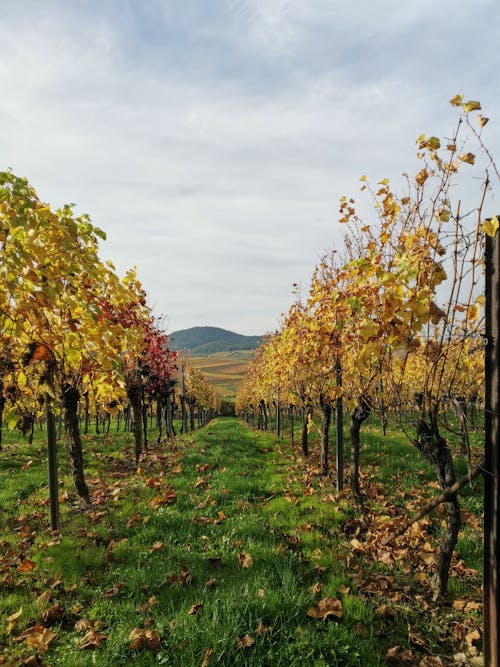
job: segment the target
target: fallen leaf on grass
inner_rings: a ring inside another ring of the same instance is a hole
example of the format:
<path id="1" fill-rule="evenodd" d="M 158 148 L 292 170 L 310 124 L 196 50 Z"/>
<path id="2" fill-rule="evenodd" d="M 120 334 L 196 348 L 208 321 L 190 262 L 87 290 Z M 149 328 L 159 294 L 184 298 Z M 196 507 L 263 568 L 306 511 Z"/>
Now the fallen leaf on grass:
<path id="1" fill-rule="evenodd" d="M 217 581 L 215 578 L 212 578 L 208 580 L 204 584 L 206 588 L 209 588 L 214 587 Z"/>
<path id="2" fill-rule="evenodd" d="M 367 627 L 362 623 L 356 623 L 352 628 L 355 633 L 359 636 L 363 638 L 365 638 L 369 637 L 369 631 Z"/>
<path id="3" fill-rule="evenodd" d="M 80 619 L 75 623 L 74 628 L 75 631 L 81 633 L 79 632 L 84 632 L 93 629 L 95 629 L 96 625 L 96 623 L 86 618 L 82 618 L 84 619 Z"/>
<path id="4" fill-rule="evenodd" d="M 442 667 L 443 663 L 441 659 L 439 657 L 431 656 L 426 656 L 421 659 L 419 663 L 418 662 L 419 667 Z"/>
<path id="5" fill-rule="evenodd" d="M 465 635 L 465 639 L 469 648 L 471 648 L 481 639 L 481 635 L 478 629 L 475 630 Z"/>
<path id="6" fill-rule="evenodd" d="M 66 612 L 64 608 L 58 600 L 55 603 L 46 609 L 42 615 L 42 618 L 45 624 L 50 624 L 55 621 L 59 621 L 65 616 Z"/>
<path id="7" fill-rule="evenodd" d="M 171 574 L 167 578 L 168 583 L 172 584 L 175 583 L 179 583 L 182 585 L 186 585 L 190 583 L 192 577 L 185 565 L 183 565 L 179 574 L 175 573 Z"/>
<path id="8" fill-rule="evenodd" d="M 248 568 L 252 566 L 253 562 L 253 557 L 249 554 L 244 552 L 240 552 L 238 555 L 238 560 L 240 567 L 244 568 Z"/>
<path id="9" fill-rule="evenodd" d="M 321 583 L 317 582 L 316 583 L 312 585 L 309 589 L 310 593 L 313 595 L 317 595 L 322 590 L 323 586 Z"/>
<path id="10" fill-rule="evenodd" d="M 7 626 L 6 631 L 7 635 L 10 635 L 15 627 L 17 623 L 17 621 L 21 616 L 23 612 L 23 607 L 21 606 L 19 610 L 16 612 L 7 617 Z"/>
<path id="11" fill-rule="evenodd" d="M 113 585 L 113 587 L 107 590 L 100 595 L 104 598 L 111 598 L 117 595 L 119 591 L 120 591 L 124 584 L 122 582 L 118 582 Z"/>
<path id="12" fill-rule="evenodd" d="M 200 614 L 202 610 L 203 606 L 201 603 L 197 603 L 199 604 L 193 604 L 188 612 L 188 615 L 192 615 L 196 616 Z"/>
<path id="13" fill-rule="evenodd" d="M 213 648 L 211 648 L 205 651 L 201 665 L 201 667 L 208 667 L 210 660 L 214 653 L 215 652 Z"/>
<path id="14" fill-rule="evenodd" d="M 171 504 L 175 501 L 176 497 L 176 493 L 173 489 L 169 489 L 166 493 L 161 496 L 154 497 L 151 501 L 148 502 L 148 506 L 155 509 L 163 505 Z"/>
<path id="15" fill-rule="evenodd" d="M 266 626 L 260 621 L 255 631 L 256 635 L 262 636 L 272 631 L 272 627 L 270 626 Z"/>
<path id="16" fill-rule="evenodd" d="M 43 606 L 48 603 L 52 595 L 52 591 L 48 589 L 41 594 L 37 597 L 35 603 L 38 607 Z"/>
<path id="17" fill-rule="evenodd" d="M 146 485 L 150 488 L 160 488 L 163 484 L 163 479 L 161 478 L 157 478 L 151 477 L 146 480 Z"/>
<path id="18" fill-rule="evenodd" d="M 452 605 L 453 609 L 462 612 L 466 612 L 481 611 L 483 606 L 482 603 L 475 602 L 471 602 L 464 600 L 455 600 Z"/>
<path id="19" fill-rule="evenodd" d="M 395 646 L 388 650 L 386 657 L 387 657 L 389 661 L 402 662 L 409 664 L 415 664 L 415 656 L 410 649 L 404 650 L 399 646 Z"/>
<path id="20" fill-rule="evenodd" d="M 130 632 L 129 639 L 132 643 L 130 647 L 133 650 L 137 650 L 142 647 L 146 647 L 155 652 L 160 647 L 161 637 L 157 631 L 150 629 L 143 629 L 136 627 Z"/>
<path id="21" fill-rule="evenodd" d="M 103 634 L 99 634 L 94 630 L 90 629 L 81 639 L 79 643 L 79 647 L 83 649 L 88 649 L 99 648 L 103 642 L 107 640 L 108 636 Z"/>
<path id="22" fill-rule="evenodd" d="M 198 525 L 203 526 L 212 524 L 216 523 L 214 519 L 209 517 L 196 516 L 191 520 Z"/>
<path id="23" fill-rule="evenodd" d="M 13 640 L 16 642 L 23 642 L 27 645 L 36 649 L 42 653 L 46 653 L 49 648 L 51 643 L 57 638 L 57 633 L 49 629 L 37 625 L 26 630 L 20 635 Z"/>
<path id="24" fill-rule="evenodd" d="M 36 563 L 35 562 L 28 559 L 26 559 L 19 565 L 17 569 L 18 573 L 22 573 L 31 572 L 35 569 L 36 565 Z"/>
<path id="25" fill-rule="evenodd" d="M 342 604 L 341 601 L 330 597 L 326 597 L 319 601 L 317 607 L 309 609 L 307 613 L 308 616 L 319 619 L 324 621 L 334 619 L 338 619 L 342 618 L 343 614 Z"/>
<path id="26" fill-rule="evenodd" d="M 164 546 L 164 543 L 161 541 L 155 541 L 148 550 L 150 553 L 163 550 Z"/>
<path id="27" fill-rule="evenodd" d="M 245 636 L 240 637 L 236 637 L 235 641 L 239 649 L 248 648 L 255 644 L 255 640 L 248 634 L 243 635 Z"/>
<path id="28" fill-rule="evenodd" d="M 153 606 L 157 605 L 159 601 L 157 597 L 155 596 L 151 596 L 148 600 L 148 601 L 139 606 L 138 609 L 141 613 L 148 614 L 149 614 Z"/>
<path id="29" fill-rule="evenodd" d="M 209 495 L 207 495 L 206 499 L 200 502 L 195 508 L 195 510 L 197 510 L 204 509 L 211 501 L 211 496 Z"/>

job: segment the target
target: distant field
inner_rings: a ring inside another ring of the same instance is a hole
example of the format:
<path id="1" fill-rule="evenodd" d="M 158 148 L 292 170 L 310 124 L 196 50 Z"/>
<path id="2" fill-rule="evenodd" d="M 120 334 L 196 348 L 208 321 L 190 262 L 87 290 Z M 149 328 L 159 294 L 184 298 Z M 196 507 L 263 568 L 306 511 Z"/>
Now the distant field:
<path id="1" fill-rule="evenodd" d="M 199 369 L 203 372 L 207 379 L 216 389 L 221 396 L 226 397 L 234 397 L 242 380 L 246 374 L 248 366 L 252 356 L 252 351 L 236 351 L 210 355 L 207 357 L 191 357 L 191 361 L 194 367 Z"/>

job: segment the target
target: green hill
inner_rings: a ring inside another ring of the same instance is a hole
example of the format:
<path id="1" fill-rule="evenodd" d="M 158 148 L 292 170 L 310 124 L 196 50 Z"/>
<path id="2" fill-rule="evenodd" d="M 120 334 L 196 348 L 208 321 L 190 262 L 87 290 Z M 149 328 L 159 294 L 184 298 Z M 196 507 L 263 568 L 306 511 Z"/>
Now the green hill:
<path id="1" fill-rule="evenodd" d="M 185 349 L 196 355 L 204 356 L 219 352 L 227 352 L 239 350 L 252 350 L 259 346 L 262 340 L 262 336 L 248 336 L 239 334 L 217 327 L 203 326 L 205 327 L 194 327 L 187 329 L 174 332 L 170 335 L 171 345 L 173 349 L 178 350 Z"/>

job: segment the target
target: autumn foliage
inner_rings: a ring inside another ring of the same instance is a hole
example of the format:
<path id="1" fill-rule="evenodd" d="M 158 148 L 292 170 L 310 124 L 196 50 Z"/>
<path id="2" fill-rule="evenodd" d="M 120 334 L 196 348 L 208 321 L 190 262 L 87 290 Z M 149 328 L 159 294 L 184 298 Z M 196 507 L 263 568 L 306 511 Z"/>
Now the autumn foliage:
<path id="1" fill-rule="evenodd" d="M 483 140 L 483 128 L 489 120 L 477 112 L 481 104 L 456 96 L 450 101 L 461 113 L 452 135 L 445 139 L 423 135 L 417 139 L 417 159 L 421 162 L 414 177 L 404 174 L 400 193 L 385 178 L 372 186 L 365 175 L 361 177 L 361 189 L 374 207 L 371 216 L 359 213 L 356 200 L 345 196 L 340 200 L 339 221 L 345 228 L 344 244 L 327 253 L 314 270 L 308 298 L 294 303 L 283 317 L 281 328 L 258 350 L 237 399 L 237 411 L 260 428 L 266 426 L 269 415 L 285 414 L 302 422 L 302 454 L 308 456 L 308 436 L 317 413 L 321 422 L 321 471 L 328 474 L 328 432 L 333 409 L 341 401 L 348 410 L 351 452 L 350 483 L 355 503 L 362 513 L 364 496 L 360 481 L 360 429 L 371 414 L 378 414 L 384 433 L 390 418 L 396 420 L 433 469 L 443 492 L 456 482 L 455 459 L 463 456 L 471 464 L 468 429 L 477 416 L 484 389 L 483 354 L 484 315 L 483 258 L 484 232 L 491 235 L 498 230 L 498 217 L 485 219 L 485 203 L 498 173 Z M 456 493 L 444 502 L 446 521 L 435 573 L 435 586 L 439 596 L 446 593 L 449 567 L 462 520 Z M 446 432 L 459 431 L 460 448 L 453 452 Z M 468 143 L 475 143 L 474 153 Z M 450 410 L 455 416 L 451 425 Z"/>

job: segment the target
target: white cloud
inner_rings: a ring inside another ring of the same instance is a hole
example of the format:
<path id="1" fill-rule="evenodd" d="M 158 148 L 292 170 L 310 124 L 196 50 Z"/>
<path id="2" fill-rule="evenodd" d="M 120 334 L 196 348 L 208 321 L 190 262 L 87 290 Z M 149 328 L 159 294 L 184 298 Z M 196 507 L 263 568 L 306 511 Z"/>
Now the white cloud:
<path id="1" fill-rule="evenodd" d="M 498 63 L 498 56 L 476 36 L 480 26 L 485 42 L 499 10 L 488 0 L 470 2 L 395 2 L 349 4 L 324 0 L 234 0 L 214 5 L 225 10 L 211 13 L 194 2 L 159 2 L 58 3 L 16 3 L 11 0 L 4 6 L 0 31 L 0 150 L 2 165 L 28 177 L 43 198 L 57 206 L 72 200 L 109 234 L 101 254 L 112 257 L 120 271 L 134 264 L 158 312 L 167 313 L 173 329 L 198 324 L 222 325 L 248 334 L 274 328 L 281 311 L 290 303 L 292 282 L 306 284 L 320 255 L 339 240 L 342 230 L 335 224 L 339 196 L 357 192 L 357 180 L 363 172 L 375 180 L 387 176 L 396 178 L 413 163 L 414 139 L 420 132 L 440 133 L 449 130 L 453 114 L 446 101 L 461 88 L 461 80 L 480 89 L 469 91 L 494 109 L 500 100 L 487 75 Z M 461 47 L 468 38 L 470 53 Z M 444 24 L 452 32 L 443 38 Z"/>

